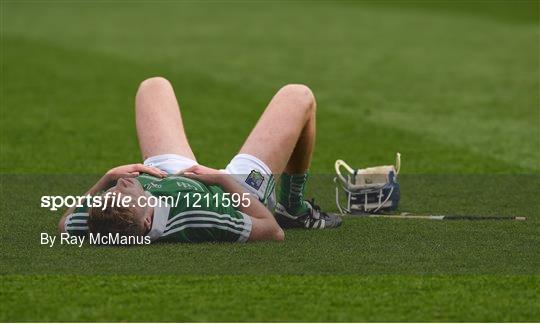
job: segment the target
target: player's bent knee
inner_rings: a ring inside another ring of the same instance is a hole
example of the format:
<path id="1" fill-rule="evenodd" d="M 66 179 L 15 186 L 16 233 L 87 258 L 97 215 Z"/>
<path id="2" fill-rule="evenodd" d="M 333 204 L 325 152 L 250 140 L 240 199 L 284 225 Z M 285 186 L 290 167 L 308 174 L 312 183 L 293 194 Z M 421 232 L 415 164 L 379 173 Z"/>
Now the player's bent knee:
<path id="1" fill-rule="evenodd" d="M 283 95 L 298 103 L 297 107 L 305 109 L 310 112 L 314 112 L 316 108 L 316 102 L 315 97 L 311 89 L 307 86 L 303 84 L 287 84 L 279 90 L 278 94 Z"/>
<path id="2" fill-rule="evenodd" d="M 156 91 L 164 89 L 168 89 L 172 88 L 172 86 L 170 82 L 166 79 L 164 77 L 156 76 L 157 77 L 153 77 L 143 80 L 145 81 L 142 81 L 139 87 L 139 92 L 144 91 Z"/>
<path id="3" fill-rule="evenodd" d="M 306 101 L 307 102 L 312 102 L 315 100 L 314 95 L 312 91 L 307 85 L 301 84 L 287 84 L 280 89 L 278 92 L 289 96 L 293 96 L 301 99 Z"/>

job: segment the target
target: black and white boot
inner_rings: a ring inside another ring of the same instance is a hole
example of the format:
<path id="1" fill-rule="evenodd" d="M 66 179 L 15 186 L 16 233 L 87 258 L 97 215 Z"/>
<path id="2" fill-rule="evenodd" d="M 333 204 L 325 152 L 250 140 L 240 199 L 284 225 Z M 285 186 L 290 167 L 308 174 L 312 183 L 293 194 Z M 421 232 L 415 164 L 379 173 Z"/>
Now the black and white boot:
<path id="1" fill-rule="evenodd" d="M 338 214 L 322 212 L 319 206 L 314 203 L 314 198 L 310 201 L 305 201 L 308 207 L 306 213 L 299 215 L 293 215 L 289 214 L 284 206 L 279 203 L 276 206 L 274 214 L 277 221 L 280 226 L 285 229 L 290 228 L 320 229 L 336 228 L 340 226 L 342 222 L 341 218 Z"/>

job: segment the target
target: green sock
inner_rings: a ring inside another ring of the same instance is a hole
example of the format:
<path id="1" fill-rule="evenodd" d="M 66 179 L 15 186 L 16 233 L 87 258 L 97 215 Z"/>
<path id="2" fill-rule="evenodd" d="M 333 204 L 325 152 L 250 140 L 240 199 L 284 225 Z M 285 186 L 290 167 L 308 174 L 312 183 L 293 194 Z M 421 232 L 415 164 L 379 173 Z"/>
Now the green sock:
<path id="1" fill-rule="evenodd" d="M 280 191 L 280 195 L 279 200 L 280 204 L 284 206 L 288 213 L 292 215 L 299 215 L 305 213 L 308 209 L 307 205 L 304 201 L 304 191 L 308 176 L 307 172 L 304 174 L 300 174 L 290 175 L 284 172 L 281 176 Z"/>

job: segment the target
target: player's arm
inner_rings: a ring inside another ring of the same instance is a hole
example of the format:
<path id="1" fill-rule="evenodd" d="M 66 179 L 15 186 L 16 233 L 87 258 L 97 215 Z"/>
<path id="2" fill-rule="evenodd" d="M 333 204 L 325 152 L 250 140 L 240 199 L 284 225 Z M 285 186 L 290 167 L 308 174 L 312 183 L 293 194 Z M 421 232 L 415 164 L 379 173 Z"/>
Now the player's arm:
<path id="1" fill-rule="evenodd" d="M 284 239 L 284 233 L 269 210 L 253 195 L 247 195 L 249 200 L 249 204 L 240 204 L 237 209 L 251 217 L 253 227 L 249 239 L 250 241 L 267 240 L 278 240 L 280 241 Z M 219 185 L 225 191 L 231 194 L 238 194 L 243 197 L 244 190 L 231 176 L 214 169 L 199 165 L 194 166 L 182 171 L 182 175 L 211 185 Z"/>
<path id="2" fill-rule="evenodd" d="M 120 178 L 135 177 L 142 173 L 147 173 L 157 177 L 165 177 L 167 174 L 163 171 L 157 168 L 140 164 L 131 164 L 117 167 L 110 170 L 95 183 L 85 194 L 86 195 L 94 196 L 111 187 L 114 183 L 114 182 Z M 58 226 L 59 232 L 66 232 L 65 225 L 66 218 L 75 211 L 76 207 L 75 206 L 70 208 L 64 213 L 59 222 Z"/>
<path id="3" fill-rule="evenodd" d="M 85 196 L 88 195 L 93 196 L 97 194 L 103 190 L 107 189 L 110 183 L 110 180 L 106 173 L 104 176 L 99 179 L 97 183 L 92 186 L 85 194 Z M 60 232 L 66 232 L 65 225 L 66 218 L 70 215 L 74 213 L 76 206 L 73 206 L 68 209 L 63 215 L 60 220 L 58 224 L 58 228 Z"/>

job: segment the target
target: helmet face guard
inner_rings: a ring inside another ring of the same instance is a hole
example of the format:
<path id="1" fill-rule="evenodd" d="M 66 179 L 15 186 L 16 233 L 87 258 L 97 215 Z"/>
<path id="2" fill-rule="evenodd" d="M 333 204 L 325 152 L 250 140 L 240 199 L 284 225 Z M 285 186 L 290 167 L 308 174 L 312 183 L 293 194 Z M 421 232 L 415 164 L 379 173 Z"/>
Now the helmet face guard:
<path id="1" fill-rule="evenodd" d="M 400 187 L 397 181 L 397 176 L 399 172 L 401 162 L 399 153 L 396 154 L 396 165 L 382 166 L 354 170 L 342 160 L 336 160 L 335 167 L 337 176 L 334 179 L 335 184 L 336 204 L 341 213 L 346 213 L 356 215 L 361 214 L 386 212 L 396 210 L 398 207 L 400 196 Z M 346 197 L 347 204 L 343 206 L 340 201 L 340 193 Z M 342 175 L 341 168 L 345 168 L 348 172 L 347 176 Z"/>

